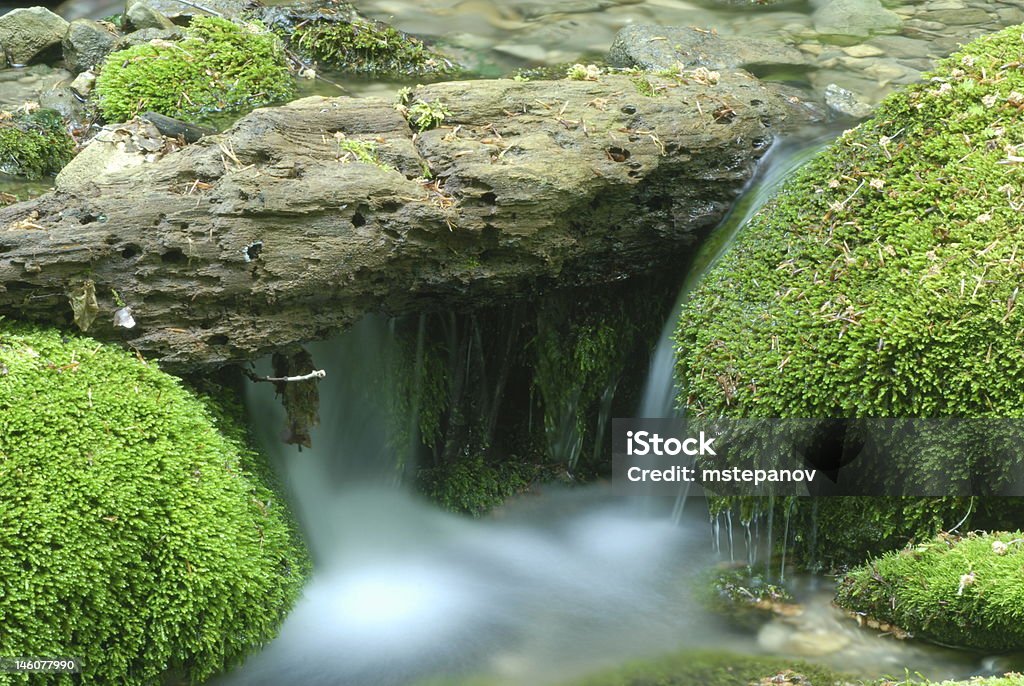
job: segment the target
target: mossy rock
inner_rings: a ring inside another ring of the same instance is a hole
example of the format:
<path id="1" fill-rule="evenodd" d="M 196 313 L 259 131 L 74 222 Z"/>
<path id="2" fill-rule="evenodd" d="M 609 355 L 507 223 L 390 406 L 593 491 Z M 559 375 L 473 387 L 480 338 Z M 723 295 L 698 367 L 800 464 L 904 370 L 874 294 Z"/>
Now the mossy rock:
<path id="1" fill-rule="evenodd" d="M 296 24 L 291 30 L 281 32 L 288 40 L 291 47 L 304 56 L 314 59 L 324 66 L 347 72 L 366 75 L 403 77 L 453 74 L 459 70 L 454 63 L 429 47 L 421 40 L 380 22 L 354 17 L 344 20 L 321 16 Z"/>
<path id="2" fill-rule="evenodd" d="M 702 598 L 708 609 L 726 618 L 733 623 L 746 628 L 757 628 L 773 617 L 792 617 L 802 613 L 802 608 L 798 605 L 790 592 L 784 587 L 773 584 L 749 568 L 744 567 L 716 571 L 707 581 Z"/>
<path id="3" fill-rule="evenodd" d="M 885 555 L 854 570 L 844 578 L 838 589 L 837 603 L 846 608 L 895 625 L 919 637 L 947 645 L 990 651 L 1008 651 L 1024 649 L 1024 585 L 1020 582 L 1024 562 L 1024 533 L 973 534 L 959 539 L 944 534 L 928 542 Z"/>
<path id="4" fill-rule="evenodd" d="M 61 116 L 53 110 L 40 109 L 29 113 L 0 113 L 0 173 L 32 180 L 55 174 L 73 158 L 75 143 L 68 134 Z"/>
<path id="5" fill-rule="evenodd" d="M 796 174 L 740 234 L 732 248 L 705 277 L 682 312 L 677 332 L 679 378 L 686 388 L 680 402 L 696 413 L 709 416 L 809 417 L 1024 417 L 1020 388 L 1024 382 L 1024 308 L 1017 303 L 1024 235 L 1019 229 L 1024 169 L 1019 143 L 1024 137 L 1024 69 L 1024 40 L 1019 26 L 977 40 L 942 63 L 931 80 L 900 91 L 881 104 L 874 118 L 846 134 Z"/>
<path id="6" fill-rule="evenodd" d="M 285 51 L 280 40 L 259 23 L 236 24 L 218 17 L 195 17 L 187 30 L 185 39 L 179 42 L 155 41 L 112 53 L 103 64 L 94 91 L 101 112 L 108 121 L 119 122 L 148 111 L 190 121 L 210 121 L 222 114 L 243 113 L 260 106 L 281 102 L 294 95 L 295 85 L 287 64 Z"/>
<path id="7" fill-rule="evenodd" d="M 247 446 L 236 410 L 186 392 L 178 380 L 132 354 L 87 338 L 0 321 L 0 529 L 7 533 L 0 547 L 0 614 L 4 651 L 12 655 L 80 657 L 83 667 L 82 681 L 29 675 L 17 683 L 153 684 L 165 679 L 197 684 L 235 663 L 270 639 L 297 597 L 309 570 L 306 555 L 285 505 L 271 485 L 262 459 Z"/>

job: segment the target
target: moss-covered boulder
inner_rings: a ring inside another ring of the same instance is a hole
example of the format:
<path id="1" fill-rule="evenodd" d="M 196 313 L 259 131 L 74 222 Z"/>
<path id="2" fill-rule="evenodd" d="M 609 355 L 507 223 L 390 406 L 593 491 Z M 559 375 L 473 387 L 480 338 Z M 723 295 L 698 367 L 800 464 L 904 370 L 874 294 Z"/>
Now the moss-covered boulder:
<path id="1" fill-rule="evenodd" d="M 185 39 L 179 42 L 155 41 L 112 53 L 107 57 L 98 76 L 94 93 L 103 116 L 109 121 L 122 121 L 148 111 L 191 121 L 211 119 L 222 113 L 242 113 L 257 107 L 286 100 L 294 94 L 295 85 L 289 70 L 281 41 L 258 23 L 238 24 L 216 17 L 195 17 L 187 30 Z"/>
<path id="2" fill-rule="evenodd" d="M 943 534 L 929 542 L 885 555 L 854 570 L 844 578 L 838 589 L 837 601 L 841 606 L 874 619 L 894 624 L 919 637 L 948 645 L 992 651 L 1021 650 L 1024 645 L 1024 533 L 1016 532 L 967 536 L 959 539 Z"/>
<path id="3" fill-rule="evenodd" d="M 75 143 L 68 134 L 60 115 L 53 110 L 41 109 L 32 112 L 0 113 L 0 174 L 36 179 L 55 174 L 71 159 L 74 153 Z"/>
<path id="4" fill-rule="evenodd" d="M 229 411 L 184 389 L 178 380 L 131 354 L 86 338 L 0 322 L 0 532 L 0 622 L 4 652 L 13 655 L 80 657 L 84 684 L 154 684 L 166 679 L 196 684 L 239 660 L 249 651 L 269 640 L 301 589 L 309 565 L 285 506 L 271 487 L 264 463 L 246 444 L 243 433 Z M 49 676 L 39 675 L 32 683 L 54 683 Z"/>
<path id="5" fill-rule="evenodd" d="M 742 232 L 731 249 L 701 283 L 684 309 L 678 328 L 679 376 L 686 389 L 681 401 L 695 412 L 710 415 L 786 417 L 1022 417 L 1024 404 L 1019 390 L 1024 382 L 1024 308 L 1018 305 L 1024 234 L 1019 230 L 1024 181 L 1024 119 L 1019 115 L 1024 104 L 1024 40 L 1020 26 L 975 41 L 942 63 L 933 78 L 886 99 L 874 118 L 846 134 L 795 175 Z"/>

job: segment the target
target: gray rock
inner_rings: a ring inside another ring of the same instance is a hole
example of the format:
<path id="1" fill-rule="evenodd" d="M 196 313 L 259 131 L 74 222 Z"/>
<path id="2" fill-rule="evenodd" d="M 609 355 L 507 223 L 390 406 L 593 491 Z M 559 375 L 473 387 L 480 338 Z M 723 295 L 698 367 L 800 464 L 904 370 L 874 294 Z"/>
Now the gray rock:
<path id="1" fill-rule="evenodd" d="M 858 98 L 856 94 L 835 84 L 829 84 L 825 89 L 824 93 L 826 104 L 835 111 L 850 117 L 857 118 L 863 118 L 869 116 L 872 110 L 872 107 Z"/>
<path id="2" fill-rule="evenodd" d="M 110 52 L 114 50 L 119 38 L 114 30 L 98 22 L 87 19 L 77 19 L 72 21 L 62 41 L 65 63 L 72 72 L 79 73 L 87 70 L 100 64 Z"/>
<path id="3" fill-rule="evenodd" d="M 884 8 L 879 0 L 831 0 L 815 11 L 813 15 L 814 29 L 821 35 L 843 39 L 862 39 L 876 33 L 897 31 L 902 25 L 902 19 L 895 13 Z"/>
<path id="4" fill-rule="evenodd" d="M 96 75 L 93 71 L 84 71 L 76 76 L 70 85 L 79 95 L 86 97 L 91 93 L 95 85 Z"/>
<path id="5" fill-rule="evenodd" d="M 686 67 L 702 66 L 711 69 L 728 69 L 763 66 L 787 66 L 810 67 L 811 62 L 807 55 L 793 47 L 774 41 L 722 36 L 688 27 L 665 27 L 653 25 L 631 25 L 618 32 L 606 57 L 611 65 L 621 67 L 634 67 L 654 71 L 673 68 L 681 63 Z"/>
<path id="6" fill-rule="evenodd" d="M 136 2 L 127 9 L 126 15 L 129 22 L 136 30 L 149 29 L 175 30 L 176 26 L 170 19 L 156 10 L 147 3 L 143 2 Z"/>
<path id="7" fill-rule="evenodd" d="M 1017 7 L 1003 7 L 996 10 L 999 19 L 999 23 L 1003 25 L 1014 25 L 1024 23 L 1024 10 Z"/>
<path id="8" fill-rule="evenodd" d="M 48 52 L 59 46 L 69 25 L 67 21 L 46 9 L 41 7 L 16 9 L 0 17 L 0 42 L 4 47 L 7 57 L 13 65 L 25 65 L 46 57 Z"/>
<path id="9" fill-rule="evenodd" d="M 2 43 L 0 43 L 0 69 L 3 69 L 7 67 L 7 60 L 5 51 Z"/>
<path id="10" fill-rule="evenodd" d="M 76 157 L 58 173 L 55 182 L 56 189 L 67 191 L 89 188 L 120 172 L 160 159 L 163 155 L 168 142 L 150 122 L 137 119 L 125 123 L 104 127 Z"/>
<path id="11" fill-rule="evenodd" d="M 180 28 L 172 29 L 145 29 L 133 32 L 121 37 L 117 45 L 118 50 L 146 43 L 156 39 L 172 41 L 182 38 L 183 32 Z"/>

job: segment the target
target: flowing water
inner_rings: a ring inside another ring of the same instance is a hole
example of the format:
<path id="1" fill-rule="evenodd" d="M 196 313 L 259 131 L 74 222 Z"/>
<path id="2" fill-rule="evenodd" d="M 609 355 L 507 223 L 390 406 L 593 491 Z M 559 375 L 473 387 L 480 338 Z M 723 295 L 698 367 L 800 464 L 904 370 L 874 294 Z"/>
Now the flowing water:
<path id="1" fill-rule="evenodd" d="M 723 520 L 717 546 L 710 546 L 706 512 L 693 500 L 677 526 L 668 517 L 669 502 L 642 509 L 599 486 L 566 490 L 552 488 L 518 499 L 484 520 L 446 514 L 400 486 L 408 460 L 389 447 L 388 430 L 391 408 L 389 369 L 397 352 L 387 320 L 370 317 L 344 335 L 311 349 L 329 375 L 321 385 L 323 424 L 315 433 L 312 451 L 284 447 L 274 433 L 284 420 L 267 384 L 253 385 L 248 404 L 291 497 L 315 558 L 314 577 L 276 639 L 235 672 L 215 682 L 223 686 L 301 684 L 332 686 L 396 686 L 404 684 L 455 684 L 468 675 L 490 684 L 514 686 L 554 684 L 631 659 L 687 648 L 727 649 L 743 654 L 824 655 L 821 659 L 838 667 L 871 676 L 915 670 L 932 677 L 964 676 L 980 669 L 980 657 L 878 638 L 858 629 L 829 606 L 830 585 L 819 579 L 803 579 L 795 589 L 808 608 L 798 625 L 772 620 L 755 632 L 739 631 L 704 609 L 697 596 L 708 571 L 725 559 L 744 559 L 750 554 L 740 536 L 733 537 L 732 519 Z M 752 550 L 763 544 L 755 533 L 748 538 Z"/>

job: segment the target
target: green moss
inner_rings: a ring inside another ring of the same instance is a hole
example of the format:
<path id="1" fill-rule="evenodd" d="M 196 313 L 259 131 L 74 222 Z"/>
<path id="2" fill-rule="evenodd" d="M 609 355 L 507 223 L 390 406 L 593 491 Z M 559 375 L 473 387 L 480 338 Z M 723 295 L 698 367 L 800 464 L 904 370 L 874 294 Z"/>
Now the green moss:
<path id="1" fill-rule="evenodd" d="M 828 685 L 851 683 L 849 679 L 825 667 L 781 658 L 745 656 L 718 652 L 687 651 L 652 660 L 639 661 L 614 670 L 604 672 L 572 682 L 572 686 L 747 686 L 753 684 L 786 683 L 785 681 L 773 682 L 772 678 L 783 674 L 794 678 L 796 674 L 802 675 L 807 681 L 797 682 Z"/>
<path id="2" fill-rule="evenodd" d="M 973 535 L 957 539 L 944 534 L 929 542 L 884 555 L 853 571 L 843 579 L 838 591 L 837 602 L 844 607 L 896 625 L 919 637 L 950 645 L 992 651 L 1017 650 L 1024 648 L 1024 585 L 1020 582 L 1024 565 L 1024 534 L 1019 532 Z"/>
<path id="3" fill-rule="evenodd" d="M 233 664 L 271 638 L 300 591 L 309 566 L 284 504 L 267 482 L 264 461 L 247 446 L 234 409 L 185 391 L 177 380 L 131 354 L 86 338 L 0 322 L 0 530 L 8 532 L 0 546 L 0 575 L 6 590 L 0 597 L 4 650 L 12 655 L 74 655 L 82 659 L 91 683 L 154 684 L 166 675 L 191 683 L 202 681 Z M 48 676 L 27 677 L 25 683 L 55 683 Z"/>
<path id="4" fill-rule="evenodd" d="M 448 73 L 455 70 L 451 62 L 429 48 L 420 40 L 381 23 L 361 20 L 349 21 L 334 21 L 321 18 L 304 22 L 295 27 L 287 37 L 293 47 L 304 55 L 333 67 L 352 72 L 379 75 L 410 75 Z"/>
<path id="5" fill-rule="evenodd" d="M 641 75 L 635 75 L 630 79 L 638 93 L 646 97 L 656 97 L 664 92 L 654 86 L 647 76 Z"/>
<path id="6" fill-rule="evenodd" d="M 56 173 L 73 158 L 75 144 L 67 132 L 60 114 L 52 110 L 41 109 L 30 113 L 0 113 L 0 173 L 30 179 L 37 179 Z"/>
<path id="7" fill-rule="evenodd" d="M 354 161 L 373 165 L 383 169 L 393 169 L 379 159 L 378 146 L 374 142 L 347 138 L 341 138 L 338 143 L 342 161 L 346 162 L 350 162 Z"/>
<path id="8" fill-rule="evenodd" d="M 430 102 L 422 100 L 416 100 L 405 108 L 404 112 L 410 124 L 421 133 L 440 126 L 451 113 L 446 104 L 439 100 Z"/>
<path id="9" fill-rule="evenodd" d="M 421 470 L 420 477 L 422 491 L 431 499 L 450 511 L 480 516 L 500 505 L 510 497 L 525 492 L 540 473 L 540 468 L 536 465 L 509 459 L 491 463 L 478 455 L 465 455 L 438 467 Z"/>
<path id="10" fill-rule="evenodd" d="M 177 43 L 148 43 L 112 53 L 104 63 L 97 79 L 95 92 L 102 115 L 109 121 L 123 121 L 148 110 L 192 121 L 207 119 L 218 113 L 242 113 L 257 107 L 286 100 L 293 95 L 295 87 L 287 65 L 281 42 L 259 24 L 251 23 L 241 26 L 217 17 L 195 17 L 187 31 L 186 39 Z"/>
<path id="11" fill-rule="evenodd" d="M 776 615 L 787 616 L 798 614 L 800 610 L 793 597 L 785 588 L 771 583 L 752 569 L 744 567 L 715 572 L 709 576 L 702 598 L 708 609 L 743 627 L 757 629 L 768 619 Z"/>
<path id="12" fill-rule="evenodd" d="M 1024 165 L 1014 162 L 1024 130 L 1019 108 L 1024 86 L 1024 41 L 1019 26 L 978 40 L 942 63 L 934 79 L 887 98 L 874 118 L 846 134 L 793 177 L 783 190 L 748 224 L 731 249 L 699 285 L 682 314 L 677 333 L 679 377 L 687 387 L 680 403 L 703 415 L 806 417 L 1022 417 L 1024 407 L 1019 390 L 1024 382 L 1024 308 L 1016 303 L 1024 235 L 1018 230 Z"/>

